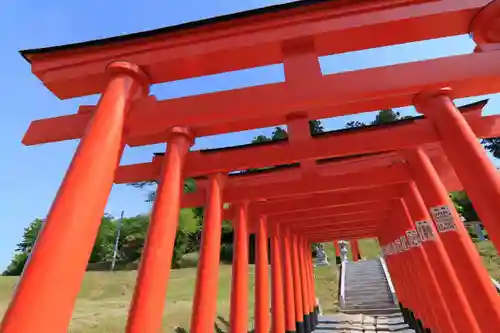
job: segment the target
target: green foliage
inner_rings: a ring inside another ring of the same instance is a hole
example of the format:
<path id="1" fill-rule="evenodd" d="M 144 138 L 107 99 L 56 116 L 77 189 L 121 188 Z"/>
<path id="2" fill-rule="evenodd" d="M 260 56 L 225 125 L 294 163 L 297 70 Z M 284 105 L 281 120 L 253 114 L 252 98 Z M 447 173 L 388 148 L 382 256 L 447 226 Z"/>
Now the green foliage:
<path id="1" fill-rule="evenodd" d="M 499 137 L 495 137 L 493 138 L 489 138 L 481 140 L 481 142 L 484 146 L 486 150 L 490 152 L 495 158 L 500 158 L 500 139 Z"/>
<path id="2" fill-rule="evenodd" d="M 112 216 L 106 214 L 102 219 L 100 227 L 99 232 L 96 238 L 89 262 L 89 263 L 93 263 L 103 261 L 111 260 L 113 254 L 115 237 L 116 233 L 116 224 Z"/>
<path id="3" fill-rule="evenodd" d="M 410 116 L 403 116 L 398 112 L 391 109 L 386 109 L 379 111 L 376 115 L 374 120 L 367 124 L 359 121 L 351 121 L 346 123 L 346 128 L 354 128 L 384 124 L 406 119 L 413 118 Z"/>
<path id="4" fill-rule="evenodd" d="M 28 252 L 18 252 L 14 254 L 14 256 L 9 265 L 3 273 L 4 276 L 17 276 L 21 274 L 28 258 L 29 254 Z"/>
<path id="5" fill-rule="evenodd" d="M 149 223 L 149 215 L 137 215 L 139 216 L 125 218 L 122 220 L 120 236 L 118 244 L 117 260 L 123 263 L 133 263 L 140 259 L 145 242 Z M 89 259 L 89 263 L 95 263 L 110 262 L 112 259 L 119 220 L 109 215 L 104 215 Z M 199 227 L 198 220 L 191 209 L 183 209 L 180 213 L 178 231 L 176 235 L 175 246 L 172 261 L 172 267 L 178 267 L 180 259 L 188 251 L 190 238 L 198 231 Z M 3 275 L 19 275 L 22 271 L 28 257 L 35 243 L 38 234 L 43 222 L 41 219 L 35 219 L 25 230 L 22 240 L 17 246 L 14 256 L 10 264 L 4 272 Z"/>
<path id="6" fill-rule="evenodd" d="M 465 191 L 458 191 L 450 194 L 450 198 L 451 198 L 456 208 L 458 213 L 464 217 L 466 221 L 478 221 L 479 218 L 473 206 L 473 205 Z"/>
<path id="7" fill-rule="evenodd" d="M 24 229 L 23 239 L 20 243 L 16 245 L 16 251 L 21 252 L 30 252 L 35 242 L 41 228 L 43 224 L 43 220 L 41 219 L 35 219 L 28 227 Z"/>
<path id="8" fill-rule="evenodd" d="M 283 140 L 288 138 L 288 133 L 284 128 L 277 126 L 272 133 L 270 138 L 264 135 L 258 135 L 250 142 L 256 144 L 264 142 Z M 309 126 L 310 134 L 312 135 L 322 133 L 324 132 L 324 128 L 320 120 L 309 120 Z"/>

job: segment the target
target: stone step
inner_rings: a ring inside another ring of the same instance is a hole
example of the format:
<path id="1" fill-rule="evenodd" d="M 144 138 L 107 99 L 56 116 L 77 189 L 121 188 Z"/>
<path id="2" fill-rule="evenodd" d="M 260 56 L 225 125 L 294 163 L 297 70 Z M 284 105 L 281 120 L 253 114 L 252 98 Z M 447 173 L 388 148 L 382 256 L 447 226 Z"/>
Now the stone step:
<path id="1" fill-rule="evenodd" d="M 392 332 L 405 333 L 414 333 L 414 331 L 408 328 L 399 312 L 394 312 L 389 309 L 384 313 L 371 315 L 367 314 L 355 314 L 341 313 L 333 315 L 319 317 L 319 322 L 314 332 L 317 333 L 331 333 L 336 332 L 340 333 L 353 332 L 373 332 L 388 333 Z"/>
<path id="2" fill-rule="evenodd" d="M 383 268 L 379 260 L 366 260 L 368 261 L 350 262 L 346 265 L 345 273 L 345 299 L 343 310 L 352 313 L 375 313 L 379 311 L 386 314 L 389 310 L 392 311 L 397 310 L 396 306 L 393 301 L 392 295 L 389 289 Z"/>

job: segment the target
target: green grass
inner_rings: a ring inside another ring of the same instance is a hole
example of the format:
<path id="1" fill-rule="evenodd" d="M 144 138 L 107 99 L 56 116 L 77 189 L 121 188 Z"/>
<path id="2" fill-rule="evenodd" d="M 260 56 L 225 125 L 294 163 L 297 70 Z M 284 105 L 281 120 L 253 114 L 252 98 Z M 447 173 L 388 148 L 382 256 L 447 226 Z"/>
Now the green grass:
<path id="1" fill-rule="evenodd" d="M 69 333 L 92 333 L 123 332 L 125 326 L 128 309 L 133 292 L 136 275 L 136 271 L 122 271 L 114 273 L 102 272 L 87 272 L 77 300 Z M 165 332 L 171 332 L 177 326 L 189 328 L 191 309 L 196 273 L 196 268 L 186 268 L 172 271 L 168 289 L 168 293 L 163 318 L 163 327 Z M 337 273 L 334 263 L 335 259 L 333 244 L 325 244 L 325 249 L 333 265 L 315 268 L 316 293 L 320 300 L 322 308 L 325 313 L 333 313 L 338 311 L 337 294 L 338 290 Z M 229 315 L 230 300 L 231 266 L 221 264 L 220 269 L 217 315 L 228 321 Z M 500 279 L 500 259 L 497 255 L 495 249 L 488 240 L 477 244 L 486 266 L 494 278 Z M 0 277 L 0 316 L 5 311 L 12 294 L 17 278 L 11 277 Z M 362 240 L 359 245 L 363 258 L 377 258 L 379 252 L 378 243 L 374 240 Z M 253 283 L 254 267 L 251 265 L 249 272 L 249 321 L 253 323 Z M 222 330 L 227 331 L 223 323 L 217 321 Z"/>
<path id="2" fill-rule="evenodd" d="M 124 331 L 128 309 L 133 292 L 136 275 L 136 271 L 121 271 L 116 273 L 104 272 L 87 272 L 76 303 L 69 333 L 99 333 Z M 176 326 L 189 328 L 196 273 L 196 268 L 185 268 L 172 271 L 168 287 L 168 293 L 163 318 L 163 328 L 165 332 L 172 332 Z M 317 269 L 317 291 L 325 295 L 324 299 L 328 309 L 336 310 L 336 274 L 334 266 Z M 220 269 L 217 310 L 217 315 L 229 321 L 231 274 L 231 266 L 221 264 Z M 0 277 L 0 316 L 5 311 L 13 291 L 17 278 L 13 277 Z M 249 320 L 253 324 L 253 295 L 254 285 L 253 281 L 254 267 L 250 265 L 249 276 Z M 218 321 L 219 326 L 226 332 L 223 322 Z M 250 323 L 250 328 L 254 327 Z"/>

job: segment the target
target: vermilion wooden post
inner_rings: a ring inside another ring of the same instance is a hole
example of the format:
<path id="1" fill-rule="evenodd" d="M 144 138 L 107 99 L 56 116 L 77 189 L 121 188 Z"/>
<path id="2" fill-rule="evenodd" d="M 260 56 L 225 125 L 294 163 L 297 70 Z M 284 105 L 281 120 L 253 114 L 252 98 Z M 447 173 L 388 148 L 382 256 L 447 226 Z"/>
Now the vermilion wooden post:
<path id="1" fill-rule="evenodd" d="M 231 310 L 230 313 L 230 333 L 247 333 L 248 323 L 248 262 L 248 201 L 237 205 L 237 217 L 234 226 L 234 248 L 232 268 Z"/>
<path id="2" fill-rule="evenodd" d="M 311 259 L 311 244 L 304 239 L 303 240 L 304 257 L 305 267 L 305 272 L 309 298 L 309 315 L 311 330 L 314 330 L 315 326 L 315 315 L 314 308 L 315 300 L 314 289 L 311 282 L 311 267 L 312 263 L 310 259 Z"/>
<path id="3" fill-rule="evenodd" d="M 473 243 L 448 196 L 447 192 L 431 162 L 423 150 L 419 148 L 408 152 L 407 156 L 417 185 L 428 209 L 431 213 L 446 250 L 456 263 L 455 270 L 459 279 L 463 281 L 462 286 L 471 308 L 482 331 L 487 332 L 493 327 L 500 327 L 500 309 L 497 291 L 496 291 Z"/>
<path id="4" fill-rule="evenodd" d="M 359 249 L 358 244 L 356 239 L 351 239 L 350 242 L 351 247 L 352 259 L 355 263 L 356 262 L 359 260 Z"/>
<path id="5" fill-rule="evenodd" d="M 401 279 L 401 274 L 397 266 L 394 262 L 394 254 L 390 252 L 392 246 L 391 244 L 392 242 L 389 234 L 387 229 L 385 229 L 380 231 L 379 238 L 379 242 L 381 245 L 383 253 L 391 279 L 393 283 L 400 305 L 407 305 L 407 298 L 406 287 L 402 278 Z"/>
<path id="6" fill-rule="evenodd" d="M 299 237 L 298 242 L 299 259 L 301 279 L 303 294 L 302 298 L 303 300 L 304 322 L 305 332 L 312 332 L 311 317 L 310 293 L 308 280 L 306 263 L 304 245 L 304 240 Z"/>
<path id="7" fill-rule="evenodd" d="M 204 216 L 202 237 L 200 249 L 200 257 L 197 272 L 195 291 L 193 302 L 190 333 L 204 333 L 213 331 L 216 314 L 219 269 L 220 253 L 220 247 L 222 220 L 222 211 L 223 207 L 222 194 L 223 184 L 225 176 L 220 174 L 210 175 L 207 195 L 207 208 Z"/>
<path id="8" fill-rule="evenodd" d="M 415 277 L 408 268 L 403 256 L 403 252 L 401 246 L 401 241 L 394 227 L 396 224 L 393 218 L 389 220 L 390 224 L 388 226 L 386 232 L 390 240 L 392 265 L 394 265 L 397 272 L 398 279 L 403 287 L 405 296 L 403 305 L 404 309 L 409 309 L 411 317 L 409 323 L 415 329 L 423 317 L 422 315 L 421 296 L 419 293 L 415 293 L 415 290 L 418 290 L 418 285 L 415 280 Z"/>
<path id="9" fill-rule="evenodd" d="M 408 189 L 404 197 L 406 203 L 422 242 L 422 247 L 436 275 L 437 281 L 440 285 L 447 306 L 453 314 L 456 329 L 460 332 L 480 332 L 479 327 L 463 290 L 462 282 L 467 282 L 459 280 L 454 267 L 458 264 L 456 260 L 452 261 L 445 249 L 440 236 L 432 222 L 424 202 L 414 182 L 408 184 Z"/>
<path id="10" fill-rule="evenodd" d="M 419 296 L 419 310 L 421 314 L 421 319 L 424 327 L 432 329 L 436 331 L 441 331 L 439 318 L 440 314 L 436 306 L 434 299 L 437 293 L 436 289 L 430 290 L 430 276 L 427 274 L 426 267 L 422 266 L 422 262 L 419 260 L 410 246 L 410 242 L 411 238 L 407 238 L 406 231 L 410 229 L 412 224 L 405 205 L 402 199 L 397 199 L 394 203 L 394 228 L 396 233 L 399 238 L 402 250 L 401 255 L 401 259 L 405 266 L 408 272 L 412 272 L 414 285 L 418 293 L 414 293 Z"/>
<path id="11" fill-rule="evenodd" d="M 167 134 L 168 147 L 164 164 L 160 176 L 159 183 L 153 208 L 146 241 L 140 264 L 134 295 L 129 313 L 127 325 L 127 332 L 133 333 L 146 332 L 156 332 L 161 329 L 162 319 L 165 301 L 178 222 L 179 218 L 180 204 L 184 181 L 182 174 L 185 157 L 193 140 L 193 136 L 184 128 L 177 127 L 170 130 Z"/>
<path id="12" fill-rule="evenodd" d="M 293 277 L 294 293 L 295 315 L 297 333 L 305 333 L 304 319 L 305 311 L 303 305 L 303 294 L 301 278 L 300 270 L 299 247 L 299 243 L 297 235 L 292 234 L 291 238 L 292 242 L 291 244 L 292 248 L 292 259 Z"/>
<path id="13" fill-rule="evenodd" d="M 125 62 L 113 62 L 107 68 L 109 80 L 97 106 L 94 116 L 88 125 L 62 183 L 34 247 L 30 260 L 24 270 L 12 300 L 2 322 L 0 331 L 8 333 L 57 332 L 67 332 L 73 308 L 103 214 L 114 179 L 115 171 L 120 158 L 123 145 L 123 134 L 125 117 L 131 106 L 134 96 L 146 92 L 150 81 L 138 66 Z"/>
<path id="14" fill-rule="evenodd" d="M 339 263 L 340 261 L 340 255 L 341 257 L 339 242 L 340 241 L 336 240 L 332 242 L 334 243 L 333 244 L 335 249 L 336 262 Z"/>
<path id="15" fill-rule="evenodd" d="M 448 89 L 420 94 L 415 101 L 415 108 L 433 122 L 441 140 L 441 145 L 460 181 L 471 200 L 480 218 L 496 248 L 500 251 L 500 208 L 498 204 L 500 200 L 500 183 L 497 169 L 487 155 L 470 126 L 455 106 L 449 95 L 453 93 Z"/>
<path id="16" fill-rule="evenodd" d="M 282 234 L 282 252 L 283 272 L 284 290 L 285 312 L 285 324 L 286 332 L 289 333 L 296 332 L 295 308 L 294 299 L 294 285 L 293 276 L 292 259 L 291 234 L 289 228 L 284 228 Z"/>
<path id="17" fill-rule="evenodd" d="M 317 300 L 315 288 L 314 265 L 312 259 L 311 250 L 310 252 L 311 244 L 308 242 L 306 242 L 306 253 L 308 261 L 308 265 L 309 279 L 311 295 L 311 302 L 313 314 L 313 318 L 314 326 L 315 328 L 318 323 L 318 319 L 319 309 L 317 302 Z"/>
<path id="18" fill-rule="evenodd" d="M 434 317 L 438 326 L 438 331 L 449 332 L 458 332 L 455 326 L 452 314 L 446 302 L 447 298 L 438 282 L 433 268 L 425 252 L 422 247 L 422 243 L 414 224 L 409 211 L 404 201 L 402 199 L 399 203 L 403 214 L 401 221 L 410 249 L 410 253 L 414 259 L 419 263 L 419 272 L 420 276 L 419 280 L 424 282 L 427 286 L 426 300 L 433 310 Z"/>
<path id="19" fill-rule="evenodd" d="M 269 313 L 269 278 L 268 255 L 268 230 L 266 217 L 262 215 L 258 217 L 256 231 L 256 244 L 255 249 L 256 253 L 255 260 L 255 323 L 255 333 L 269 333 L 270 326 Z"/>
<path id="20" fill-rule="evenodd" d="M 360 249 L 359 245 L 359 241 L 358 239 L 354 239 L 352 242 L 354 248 L 357 254 L 357 260 L 360 260 L 362 258 Z"/>
<path id="21" fill-rule="evenodd" d="M 280 250 L 280 244 L 281 232 L 279 224 L 272 226 L 271 241 L 271 268 L 272 284 L 271 288 L 272 294 L 272 318 L 271 333 L 284 333 L 285 331 L 284 297 L 283 292 L 284 293 L 282 271 L 283 271 Z"/>

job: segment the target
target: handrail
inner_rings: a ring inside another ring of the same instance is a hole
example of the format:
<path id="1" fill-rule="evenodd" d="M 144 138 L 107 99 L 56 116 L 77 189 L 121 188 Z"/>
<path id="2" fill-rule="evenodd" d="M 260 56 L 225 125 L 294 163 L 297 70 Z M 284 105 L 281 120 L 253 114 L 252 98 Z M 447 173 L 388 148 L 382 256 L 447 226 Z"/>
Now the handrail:
<path id="1" fill-rule="evenodd" d="M 490 277 L 491 280 L 498 293 L 500 293 L 500 284 L 497 280 L 492 277 Z"/>
<path id="2" fill-rule="evenodd" d="M 380 261 L 384 271 L 384 275 L 385 275 L 392 298 L 393 302 L 398 305 L 398 301 L 395 289 L 386 264 L 385 260 L 381 255 L 380 260 Z"/>
<path id="3" fill-rule="evenodd" d="M 341 309 L 345 308 L 345 290 L 346 262 L 344 261 L 342 261 L 340 267 L 340 284 L 339 299 L 340 307 Z"/>

